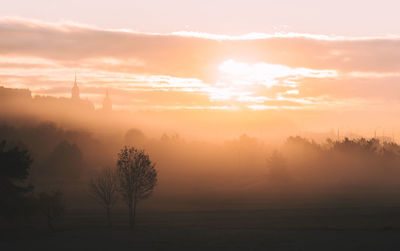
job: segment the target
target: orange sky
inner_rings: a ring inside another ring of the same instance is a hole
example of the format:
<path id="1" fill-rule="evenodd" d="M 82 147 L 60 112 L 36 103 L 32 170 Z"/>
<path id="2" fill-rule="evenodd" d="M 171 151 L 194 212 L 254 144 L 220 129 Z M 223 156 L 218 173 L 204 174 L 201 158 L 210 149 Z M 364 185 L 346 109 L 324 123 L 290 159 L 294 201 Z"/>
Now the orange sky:
<path id="1" fill-rule="evenodd" d="M 69 96 L 76 71 L 82 97 L 91 100 L 99 108 L 105 91 L 108 87 L 115 109 L 139 110 L 197 109 L 262 110 L 268 109 L 325 110 L 339 111 L 353 109 L 376 110 L 397 109 L 399 92 L 400 36 L 382 36 L 360 37 L 315 35 L 295 33 L 268 34 L 262 33 L 233 36 L 193 32 L 157 33 L 140 33 L 129 30 L 114 30 L 68 22 L 52 23 L 27 19 L 4 17 L 0 21 L 0 84 L 8 87 L 29 88 L 36 95 Z"/>
<path id="2" fill-rule="evenodd" d="M 45 95 L 69 97 L 76 71 L 82 98 L 92 101 L 97 108 L 101 107 L 107 87 L 115 110 L 146 111 L 223 111 L 237 111 L 236 124 L 247 113 L 260 118 L 267 116 L 280 117 L 297 125 L 300 130 L 343 128 L 353 127 L 357 132 L 363 125 L 370 134 L 378 127 L 387 129 L 400 124 L 397 118 L 400 111 L 400 42 L 398 10 L 400 6 L 399 1 L 338 1 L 330 2 L 313 0 L 293 1 L 233 1 L 221 0 L 186 1 L 180 0 L 162 1 L 158 0 L 138 1 L 54 1 L 46 0 L 30 1 L 16 0 L 2 5 L 0 12 L 0 85 L 15 88 L 29 88 L 34 95 Z"/>

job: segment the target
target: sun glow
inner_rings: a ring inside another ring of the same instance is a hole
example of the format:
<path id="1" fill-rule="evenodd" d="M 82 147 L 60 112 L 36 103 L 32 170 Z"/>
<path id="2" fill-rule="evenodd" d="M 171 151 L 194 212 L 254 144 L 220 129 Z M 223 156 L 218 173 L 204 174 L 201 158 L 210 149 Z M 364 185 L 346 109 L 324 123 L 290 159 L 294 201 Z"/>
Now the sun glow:
<path id="1" fill-rule="evenodd" d="M 317 70 L 305 68 L 292 68 L 284 65 L 274 64 L 270 64 L 263 62 L 252 64 L 236 61 L 231 59 L 221 63 L 219 67 L 220 77 L 216 84 L 216 88 L 210 90 L 209 95 L 211 100 L 230 102 L 242 107 L 242 106 L 255 110 L 284 108 L 288 106 L 279 105 L 279 102 L 290 102 L 300 104 L 310 104 L 310 100 L 305 100 L 300 97 L 296 98 L 300 93 L 298 86 L 299 80 L 306 78 L 328 78 L 337 76 L 337 72 L 332 70 Z M 276 105 L 269 105 L 271 103 Z"/>
<path id="2" fill-rule="evenodd" d="M 232 85 L 263 85 L 269 88 L 276 85 L 280 85 L 293 86 L 296 79 L 307 77 L 320 78 L 333 77 L 337 76 L 336 71 L 328 70 L 316 70 L 305 68 L 292 68 L 287 66 L 275 64 L 270 64 L 262 62 L 261 63 L 249 64 L 232 60 L 227 60 L 220 65 L 219 69 L 224 78 L 230 78 Z"/>

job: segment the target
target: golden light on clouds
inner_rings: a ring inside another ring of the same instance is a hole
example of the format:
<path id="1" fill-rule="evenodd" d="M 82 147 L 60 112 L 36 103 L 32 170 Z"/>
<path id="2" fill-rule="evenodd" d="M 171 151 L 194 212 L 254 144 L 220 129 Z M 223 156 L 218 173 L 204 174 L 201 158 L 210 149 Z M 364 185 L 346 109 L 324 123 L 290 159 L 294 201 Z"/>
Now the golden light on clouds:
<path id="1" fill-rule="evenodd" d="M 68 22 L 64 23 L 48 23 L 35 20 L 4 18 L 0 20 L 0 53 L 0 84 L 7 87 L 28 88 L 36 95 L 69 96 L 75 72 L 77 72 L 81 95 L 100 107 L 107 87 L 115 108 L 127 110 L 212 109 L 235 110 L 295 109 L 299 110 L 352 109 L 355 103 L 384 106 L 388 101 L 397 103 L 394 89 L 400 91 L 396 84 L 400 79 L 399 65 L 400 59 L 400 40 L 397 36 L 360 38 L 294 33 L 278 33 L 274 34 L 252 33 L 245 35 L 232 36 L 192 32 L 176 32 L 171 34 L 139 33 L 128 30 L 112 30 Z"/>
<path id="2" fill-rule="evenodd" d="M 315 70 L 303 68 L 291 68 L 286 66 L 263 63 L 249 64 L 232 60 L 227 60 L 221 63 L 218 68 L 219 74 L 215 83 L 208 83 L 196 78 L 182 78 L 165 75 L 153 75 L 108 71 L 81 67 L 77 68 L 68 68 L 48 60 L 37 58 L 14 58 L 0 57 L 0 63 L 10 65 L 5 69 L 0 69 L 0 75 L 12 74 L 19 77 L 9 77 L 4 81 L 9 87 L 18 88 L 29 88 L 36 95 L 47 95 L 51 92 L 55 96 L 69 96 L 69 91 L 74 73 L 78 71 L 78 82 L 82 90 L 82 96 L 93 100 L 99 108 L 103 94 L 90 93 L 97 88 L 111 88 L 113 92 L 142 93 L 162 92 L 165 97 L 172 93 L 183 96 L 187 93 L 200 96 L 206 96 L 207 103 L 190 104 L 191 100 L 184 101 L 178 104 L 168 105 L 163 108 L 168 109 L 240 109 L 244 108 L 257 109 L 276 109 L 281 106 L 275 106 L 259 105 L 265 102 L 282 101 L 292 101 L 296 103 L 311 103 L 305 100 L 286 97 L 299 95 L 297 80 L 304 78 L 328 78 L 337 77 L 337 72 L 330 70 Z M 139 107 L 144 108 L 143 103 L 154 103 L 148 107 L 162 109 L 163 105 L 157 104 L 157 100 L 148 100 L 139 98 L 131 101 L 141 103 Z M 100 58 L 89 61 L 96 64 L 124 64 L 118 60 Z M 272 87 L 279 87 L 283 90 L 279 92 L 271 90 Z M 129 97 L 126 97 L 126 109 L 130 109 L 129 102 Z M 58 83 L 58 92 L 55 88 L 54 83 Z"/>
<path id="3" fill-rule="evenodd" d="M 236 101 L 248 108 L 256 110 L 265 109 L 277 109 L 287 107 L 277 105 L 273 106 L 267 105 L 259 105 L 266 101 L 270 102 L 277 101 L 291 101 L 295 103 L 310 104 L 311 102 L 305 99 L 284 97 L 287 96 L 299 95 L 298 84 L 298 79 L 309 78 L 330 78 L 337 77 L 337 72 L 333 70 L 316 70 L 304 68 L 292 68 L 287 66 L 275 64 L 269 64 L 264 62 L 252 64 L 230 60 L 226 60 L 218 67 L 221 74 L 220 79 L 216 85 L 219 89 L 219 92 L 210 94 L 212 99 L 219 99 Z M 278 87 L 283 91 L 279 92 L 271 90 L 272 87 Z M 219 96 L 214 94 L 220 94 Z"/>

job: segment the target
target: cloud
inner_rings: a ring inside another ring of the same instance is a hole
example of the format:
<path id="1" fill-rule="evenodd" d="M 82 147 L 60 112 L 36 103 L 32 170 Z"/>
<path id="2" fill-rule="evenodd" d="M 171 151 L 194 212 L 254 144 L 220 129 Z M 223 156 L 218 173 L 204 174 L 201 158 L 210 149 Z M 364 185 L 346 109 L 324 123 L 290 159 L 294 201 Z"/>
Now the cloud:
<path id="1" fill-rule="evenodd" d="M 283 34 L 248 34 L 241 36 L 231 36 L 189 32 L 178 32 L 170 34 L 141 33 L 128 30 L 112 30 L 68 22 L 52 23 L 16 18 L 0 18 L 0 82 L 15 87 L 28 87 L 38 94 L 52 94 L 62 95 L 63 89 L 66 96 L 74 72 L 78 71 L 79 81 L 85 83 L 81 90 L 90 92 L 86 96 L 95 98 L 96 102 L 101 102 L 102 87 L 114 88 L 114 93 L 122 93 L 119 105 L 129 105 L 129 101 L 137 104 L 144 101 L 149 106 L 193 107 L 216 106 L 227 107 L 247 105 L 262 109 L 262 107 L 308 107 L 313 104 L 318 105 L 339 103 L 346 99 L 384 99 L 386 95 L 390 97 L 397 97 L 390 88 L 398 89 L 394 81 L 398 79 L 400 64 L 400 37 L 371 37 L 361 38 L 289 33 Z M 242 88 L 239 83 L 247 83 L 250 87 Z M 245 75 L 235 71 L 238 66 Z M 256 86 L 260 82 L 264 86 Z"/>
<path id="2" fill-rule="evenodd" d="M 96 58 L 114 60 L 114 65 L 125 64 L 132 70 L 151 74 L 170 75 L 178 77 L 192 77 L 202 79 L 216 70 L 215 65 L 230 59 L 235 59 L 246 62 L 267 62 L 271 64 L 279 64 L 291 67 L 301 67 L 315 69 L 333 69 L 348 72 L 356 71 L 361 72 L 389 72 L 398 71 L 400 64 L 400 37 L 347 38 L 300 34 L 267 34 L 249 35 L 241 37 L 197 36 L 189 36 L 185 33 L 165 34 L 151 34 L 122 30 L 113 30 L 103 29 L 71 23 L 63 23 L 55 24 L 21 19 L 3 18 L 0 22 L 0 54 L 5 55 L 29 56 L 49 59 L 67 63 L 74 62 L 77 66 L 85 60 Z"/>

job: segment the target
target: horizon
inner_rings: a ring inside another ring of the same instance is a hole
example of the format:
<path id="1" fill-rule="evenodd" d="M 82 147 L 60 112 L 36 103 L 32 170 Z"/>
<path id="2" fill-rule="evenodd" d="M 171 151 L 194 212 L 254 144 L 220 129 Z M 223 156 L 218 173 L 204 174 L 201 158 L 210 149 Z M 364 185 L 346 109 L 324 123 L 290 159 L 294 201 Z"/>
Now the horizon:
<path id="1" fill-rule="evenodd" d="M 237 121 L 247 120 L 247 114 L 257 113 L 259 118 L 253 122 L 265 127 L 263 116 L 268 116 L 272 124 L 283 124 L 285 120 L 294 127 L 286 136 L 303 131 L 324 132 L 337 129 L 368 136 L 373 134 L 377 127 L 384 128 L 392 135 L 400 135 L 400 120 L 396 114 L 400 113 L 399 88 L 400 73 L 397 66 L 400 61 L 397 46 L 400 42 L 400 35 L 371 35 L 360 37 L 355 36 L 321 35 L 294 32 L 252 33 L 245 35 L 227 35 L 192 32 L 139 33 L 129 29 L 118 29 L 104 28 L 67 21 L 51 22 L 24 18 L 2 17 L 0 21 L 0 33 L 4 39 L 0 43 L 0 84 L 8 88 L 27 88 L 36 96 L 70 97 L 75 73 L 82 99 L 91 101 L 97 109 L 101 108 L 106 90 L 108 88 L 113 110 L 138 112 L 149 111 L 166 112 L 192 111 L 200 116 L 199 121 L 210 121 L 207 111 L 217 111 L 223 117 L 229 117 L 231 112 L 237 112 Z M 185 120 L 185 116 L 176 116 L 170 120 Z M 240 132 L 253 134 L 242 127 Z M 369 122 L 371 117 L 375 117 L 374 122 Z"/>
<path id="2" fill-rule="evenodd" d="M 104 29 L 70 22 L 53 23 L 17 18 L 0 18 L 0 31 L 6 39 L 0 44 L 1 57 L 0 80 L 5 87 L 30 89 L 34 95 L 68 96 L 71 81 L 77 72 L 83 98 L 91 100 L 97 108 L 107 87 L 114 96 L 114 107 L 127 110 L 138 109 L 174 109 L 267 110 L 272 109 L 287 110 L 291 109 L 304 110 L 344 111 L 353 109 L 364 110 L 374 109 L 382 111 L 399 107 L 396 82 L 399 78 L 396 44 L 400 42 L 400 35 L 360 37 L 317 35 L 290 32 L 286 33 L 254 34 L 239 36 L 214 35 L 205 33 L 187 32 L 157 33 L 139 33 L 129 30 Z M 372 66 L 376 60 L 380 60 L 379 68 Z M 35 39 L 37 43 L 29 44 L 30 39 Z"/>

